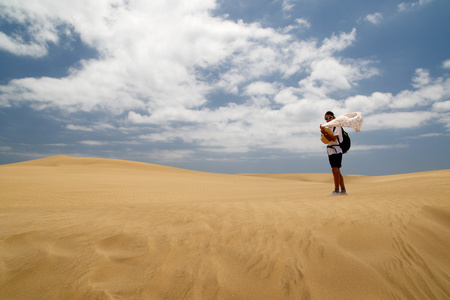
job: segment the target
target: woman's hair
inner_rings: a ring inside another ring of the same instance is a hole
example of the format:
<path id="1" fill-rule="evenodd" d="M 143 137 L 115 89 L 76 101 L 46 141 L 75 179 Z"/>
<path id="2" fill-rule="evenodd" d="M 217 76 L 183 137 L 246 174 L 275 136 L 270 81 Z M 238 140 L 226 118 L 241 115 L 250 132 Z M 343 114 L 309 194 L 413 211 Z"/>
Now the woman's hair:
<path id="1" fill-rule="evenodd" d="M 331 111 L 327 111 L 325 115 L 330 115 L 334 117 L 334 113 Z"/>

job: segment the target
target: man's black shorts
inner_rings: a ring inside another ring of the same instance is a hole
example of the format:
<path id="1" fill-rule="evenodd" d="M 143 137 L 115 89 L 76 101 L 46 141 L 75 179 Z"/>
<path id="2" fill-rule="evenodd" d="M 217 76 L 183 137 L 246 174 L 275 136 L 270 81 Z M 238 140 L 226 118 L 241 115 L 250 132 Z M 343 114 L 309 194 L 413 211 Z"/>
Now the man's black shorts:
<path id="1" fill-rule="evenodd" d="M 334 154 L 327 156 L 329 157 L 329 161 L 332 168 L 336 167 L 337 168 L 341 168 L 342 158 L 342 153 L 337 153 L 339 154 Z"/>

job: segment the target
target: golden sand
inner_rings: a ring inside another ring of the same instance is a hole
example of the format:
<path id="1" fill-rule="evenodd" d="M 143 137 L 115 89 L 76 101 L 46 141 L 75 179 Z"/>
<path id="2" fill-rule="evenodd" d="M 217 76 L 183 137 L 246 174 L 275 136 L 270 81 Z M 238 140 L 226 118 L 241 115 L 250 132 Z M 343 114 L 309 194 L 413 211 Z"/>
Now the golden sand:
<path id="1" fill-rule="evenodd" d="M 150 164 L 116 160 L 57 156 L 28 162 L 0 166 L 0 299 L 359 299 L 450 299 L 450 170 L 375 177 L 359 176 L 345 176 L 349 196 L 327 197 L 333 188 L 331 174 L 228 175 L 198 172 Z"/>

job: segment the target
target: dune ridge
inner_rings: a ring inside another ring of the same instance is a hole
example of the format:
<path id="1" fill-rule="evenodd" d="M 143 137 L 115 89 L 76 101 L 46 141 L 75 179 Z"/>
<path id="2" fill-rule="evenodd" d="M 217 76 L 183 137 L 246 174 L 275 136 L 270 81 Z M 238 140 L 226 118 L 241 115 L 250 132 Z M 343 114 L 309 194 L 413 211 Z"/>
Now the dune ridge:
<path id="1" fill-rule="evenodd" d="M 350 195 L 327 198 L 332 182 L 331 174 L 244 174 L 230 175 L 200 172 L 144 163 L 105 159 L 57 156 L 28 162 L 0 166 L 0 298 L 5 299 L 450 299 L 450 170 L 446 170 L 375 177 L 353 175 L 345 177 Z"/>

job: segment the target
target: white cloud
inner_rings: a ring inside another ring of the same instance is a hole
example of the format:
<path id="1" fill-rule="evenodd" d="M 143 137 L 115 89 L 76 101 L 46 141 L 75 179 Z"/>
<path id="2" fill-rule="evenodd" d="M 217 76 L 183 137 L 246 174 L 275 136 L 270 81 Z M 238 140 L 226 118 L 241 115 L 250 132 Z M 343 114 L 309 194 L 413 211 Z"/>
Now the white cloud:
<path id="1" fill-rule="evenodd" d="M 115 127 L 109 124 L 97 122 L 90 126 L 83 126 L 71 124 L 66 125 L 66 129 L 76 131 L 81 131 L 90 132 L 97 131 L 112 130 L 116 129 Z"/>
<path id="2" fill-rule="evenodd" d="M 378 24 L 382 21 L 383 17 L 384 16 L 380 13 L 378 12 L 376 13 L 367 15 L 365 18 L 365 20 L 370 22 L 374 24 Z"/>
<path id="3" fill-rule="evenodd" d="M 330 53 L 330 54 L 336 51 L 340 51 L 345 49 L 351 45 L 356 39 L 356 30 L 354 27 L 350 33 L 342 33 L 338 36 L 333 34 L 334 35 L 330 38 L 326 38 L 323 43 L 320 49 L 320 51 L 321 51 L 325 53 Z"/>
<path id="4" fill-rule="evenodd" d="M 36 43 L 28 44 L 24 43 L 22 39 L 7 36 L 2 32 L 0 32 L 0 50 L 2 50 L 13 53 L 17 55 L 30 56 L 35 57 L 39 57 L 43 56 L 47 54 L 47 48 L 45 45 Z"/>
<path id="5" fill-rule="evenodd" d="M 68 144 L 61 143 L 58 143 L 54 144 L 46 144 L 46 146 L 55 147 L 66 147 L 70 145 Z"/>
<path id="6" fill-rule="evenodd" d="M 299 89 L 293 88 L 285 88 L 275 95 L 274 100 L 277 103 L 284 105 L 297 103 L 300 99 L 299 98 L 296 94 L 298 90 Z"/>
<path id="7" fill-rule="evenodd" d="M 147 107 L 153 110 L 167 106 L 198 107 L 206 102 L 205 96 L 211 89 L 220 88 L 237 93 L 240 84 L 267 72 L 272 72 L 285 66 L 289 62 L 275 61 L 290 38 L 277 33 L 271 29 L 263 29 L 257 24 L 234 23 L 230 21 L 211 17 L 206 10 L 214 5 L 205 5 L 205 1 L 198 1 L 186 6 L 183 1 L 176 2 L 174 7 L 166 5 L 164 1 L 135 1 L 128 7 L 119 3 L 113 9 L 107 5 L 103 6 L 96 4 L 74 7 L 73 17 L 60 9 L 55 9 L 53 13 L 58 13 L 58 18 L 71 23 L 84 41 L 93 46 L 102 54 L 101 60 L 82 61 L 82 69 L 72 69 L 71 76 L 59 79 L 47 78 L 17 80 L 2 88 L 3 96 L 3 105 L 7 105 L 5 98 L 14 101 L 38 101 L 45 105 L 56 105 L 69 110 L 79 110 L 108 109 L 119 113 L 126 109 Z M 220 67 L 225 63 L 232 63 L 222 75 L 216 86 L 208 86 L 201 80 L 201 70 L 215 66 Z M 92 15 L 94 5 L 98 15 Z M 276 49 L 270 44 L 275 43 Z"/>
<path id="8" fill-rule="evenodd" d="M 80 69 L 72 69 L 70 76 L 63 78 L 30 78 L 14 80 L 7 85 L 0 87 L 0 104 L 7 106 L 14 102 L 33 102 L 36 108 L 55 106 L 71 112 L 76 111 L 109 110 L 117 115 L 127 110 L 147 110 L 153 114 L 170 107 L 174 110 L 194 109 L 207 103 L 208 92 L 220 89 L 227 93 L 239 95 L 242 86 L 269 74 L 280 73 L 284 76 L 289 76 L 312 63 L 321 66 L 320 61 L 314 63 L 314 58 L 324 59 L 349 46 L 355 39 L 355 30 L 325 39 L 319 50 L 314 41 L 305 42 L 293 40 L 291 36 L 280 34 L 269 28 L 262 28 L 257 24 L 236 23 L 210 16 L 207 10 L 214 6 L 212 1 L 208 6 L 202 0 L 186 7 L 181 0 L 173 7 L 169 7 L 162 1 L 137 1 L 127 4 L 117 2 L 113 5 L 94 3 L 83 5 L 76 4 L 71 15 L 57 3 L 48 2 L 45 8 L 36 3 L 32 7 L 49 18 L 64 21 L 80 34 L 81 39 L 97 49 L 103 55 L 97 60 L 82 61 Z M 209 69 L 221 70 L 217 80 L 209 80 Z M 316 70 L 314 81 L 322 80 L 321 70 Z M 349 86 L 344 77 L 339 84 Z M 186 112 L 179 114 L 186 121 Z M 300 24 L 309 24 L 304 21 L 296 20 Z"/>
<path id="9" fill-rule="evenodd" d="M 325 92 L 330 92 L 341 89 L 344 90 L 349 89 L 351 86 L 349 78 L 354 70 L 351 66 L 341 64 L 336 58 L 328 57 L 321 60 L 312 63 L 312 70 L 311 74 L 305 82 L 312 81 L 323 84 L 321 89 Z"/>
<path id="10" fill-rule="evenodd" d="M 413 4 L 403 2 L 398 5 L 398 10 L 402 12 L 405 11 L 406 11 L 412 8 L 413 6 Z"/>
<path id="11" fill-rule="evenodd" d="M 277 92 L 276 83 L 272 83 L 260 81 L 256 81 L 248 85 L 245 89 L 245 94 L 248 95 L 273 95 Z"/>
<path id="12" fill-rule="evenodd" d="M 373 130 L 385 128 L 398 128 L 417 127 L 425 121 L 447 123 L 445 112 L 448 111 L 449 105 L 446 100 L 450 97 L 450 79 L 445 80 L 442 78 L 432 79 L 427 69 L 417 69 L 415 74 L 412 79 L 412 84 L 414 89 L 401 91 L 395 95 L 388 93 L 384 93 L 376 92 L 369 96 L 362 95 L 352 96 L 345 100 L 345 111 L 360 111 L 367 116 L 364 121 L 364 130 Z M 410 112 L 411 109 L 416 109 L 416 112 Z M 410 121 L 406 120 L 411 117 Z"/>
<path id="13" fill-rule="evenodd" d="M 192 160 L 194 156 L 195 152 L 196 151 L 190 150 L 156 150 L 158 151 L 153 151 L 140 154 L 141 157 L 144 157 L 153 161 L 165 162 L 165 161 L 173 163 L 175 161 L 186 161 L 187 159 Z"/>
<path id="14" fill-rule="evenodd" d="M 61 78 L 30 78 L 16 79 L 0 87 L 0 106 L 31 104 L 35 108 L 55 107 L 68 112 L 101 112 L 110 114 L 111 119 L 123 118 L 124 131 L 148 126 L 152 129 L 144 134 L 137 129 L 139 140 L 154 142 L 183 142 L 207 151 L 218 152 L 247 152 L 259 149 L 281 149 L 294 152 L 315 151 L 320 145 L 317 137 L 318 123 L 322 121 L 324 111 L 331 110 L 338 114 L 361 110 L 366 116 L 363 131 L 384 128 L 410 128 L 437 119 L 444 120 L 439 112 L 446 109 L 450 93 L 449 81 L 432 78 L 427 70 L 417 69 L 412 81 L 412 89 L 395 94 L 375 92 L 370 95 L 357 95 L 338 100 L 332 97 L 335 92 L 350 91 L 359 81 L 380 74 L 370 61 L 344 58 L 337 55 L 357 41 L 356 29 L 333 35 L 323 40 L 300 40 L 286 31 L 266 28 L 257 23 L 236 22 L 213 16 L 209 11 L 215 7 L 215 1 L 106 1 L 73 1 L 70 10 L 66 1 L 33 1 L 30 6 L 24 1 L 8 2 L 10 9 L 2 14 L 7 15 L 19 12 L 33 17 L 33 22 L 41 25 L 35 27 L 36 45 L 45 50 L 49 43 L 58 43 L 59 26 L 63 25 L 100 53 L 99 58 L 81 61 L 78 68 L 71 69 L 69 76 Z M 68 124 L 65 129 L 92 132 L 100 130 L 118 130 L 111 125 L 96 123 L 91 125 Z M 293 25 L 300 29 L 309 28 L 309 22 L 298 18 Z M 85 140 L 82 144 L 96 146 L 108 145 L 104 142 Z M 19 38 L 7 37 L 17 47 Z M 191 155 L 189 151 L 180 151 L 180 157 Z M 411 108 L 419 108 L 419 113 L 407 112 Z M 281 84 L 285 78 L 290 85 Z M 20 21 L 20 13 L 13 20 Z"/>
<path id="15" fill-rule="evenodd" d="M 47 55 L 49 44 L 58 44 L 60 35 L 71 35 L 72 31 L 66 26 L 64 26 L 64 22 L 57 17 L 44 13 L 38 8 L 40 5 L 29 4 L 27 1 L 4 1 L 0 5 L 0 17 L 3 21 L 13 25 L 15 29 L 9 37 L 4 33 L 0 31 L 0 49 L 6 51 L 22 56 L 41 57 Z M 29 9 L 23 9 L 23 5 L 29 5 Z"/>
<path id="16" fill-rule="evenodd" d="M 346 110 L 349 111 L 354 112 L 358 111 L 364 114 L 370 114 L 378 111 L 382 111 L 388 107 L 392 103 L 393 99 L 393 95 L 389 93 L 384 93 L 376 92 L 369 96 L 362 95 L 352 96 L 346 99 L 345 104 Z"/>
<path id="17" fill-rule="evenodd" d="M 364 130 L 392 129 L 409 129 L 421 126 L 429 122 L 438 117 L 438 114 L 428 111 L 417 111 L 415 112 L 405 112 L 383 113 L 368 116 L 364 118 Z"/>
<path id="18" fill-rule="evenodd" d="M 296 5 L 292 3 L 295 1 L 291 0 L 283 0 L 282 5 L 283 12 L 284 11 L 291 11 L 295 6 Z"/>
<path id="19" fill-rule="evenodd" d="M 401 12 L 410 10 L 416 7 L 420 7 L 421 6 L 429 3 L 433 1 L 434 0 L 420 0 L 415 2 L 409 3 L 403 2 L 398 5 L 398 8 Z"/>
<path id="20" fill-rule="evenodd" d="M 303 31 L 310 28 L 311 26 L 311 24 L 305 19 L 299 18 L 295 20 L 296 22 L 296 24 L 286 26 L 286 27 L 282 29 L 282 32 L 286 34 L 294 30 L 299 30 Z"/>
<path id="21" fill-rule="evenodd" d="M 442 112 L 450 112 L 450 101 L 446 101 L 442 102 L 437 102 L 433 104 L 432 109 L 433 111 Z"/>
<path id="22" fill-rule="evenodd" d="M 421 68 L 415 70 L 415 75 L 412 80 L 413 80 L 413 85 L 415 88 L 419 88 L 428 85 L 430 82 L 431 81 L 429 71 Z"/>
<path id="23" fill-rule="evenodd" d="M 442 67 L 446 69 L 450 69 L 450 59 L 449 59 L 445 61 L 444 61 L 442 65 Z"/>
<path id="24" fill-rule="evenodd" d="M 397 94 L 393 99 L 389 107 L 396 109 L 405 109 L 428 105 L 435 103 L 437 101 L 441 101 L 449 96 L 450 88 L 450 82 L 439 78 L 433 81 L 430 77 L 428 70 L 417 69 L 412 84 L 416 90 L 404 90 Z"/>
<path id="25" fill-rule="evenodd" d="M 303 29 L 307 29 L 311 27 L 311 24 L 305 19 L 300 18 L 296 19 L 296 21 L 297 25 L 298 23 L 299 28 Z"/>
<path id="26" fill-rule="evenodd" d="M 351 147 L 352 151 L 366 151 L 379 150 L 390 149 L 407 148 L 410 146 L 407 144 L 398 143 L 398 144 L 378 145 L 355 145 Z"/>
<path id="27" fill-rule="evenodd" d="M 85 145 L 92 146 L 102 146 L 110 144 L 111 143 L 100 141 L 84 140 L 86 141 L 80 141 L 80 143 Z"/>
<path id="28" fill-rule="evenodd" d="M 366 67 L 370 62 L 364 61 L 342 61 L 334 57 L 327 56 L 322 59 L 311 62 L 311 73 L 308 77 L 299 82 L 300 86 L 311 95 L 316 95 L 322 97 L 326 97 L 327 94 L 340 90 L 348 90 L 360 80 L 365 78 L 369 78 L 378 74 L 378 70 L 374 68 Z"/>
<path id="29" fill-rule="evenodd" d="M 94 129 L 84 126 L 82 126 L 70 124 L 66 126 L 67 129 L 77 131 L 88 131 L 86 132 L 94 131 Z"/>
<path id="30" fill-rule="evenodd" d="M 422 134 L 417 136 L 410 136 L 407 138 L 412 139 L 417 139 L 430 138 L 442 136 L 450 136 L 449 134 L 439 133 L 430 133 L 426 134 Z"/>

